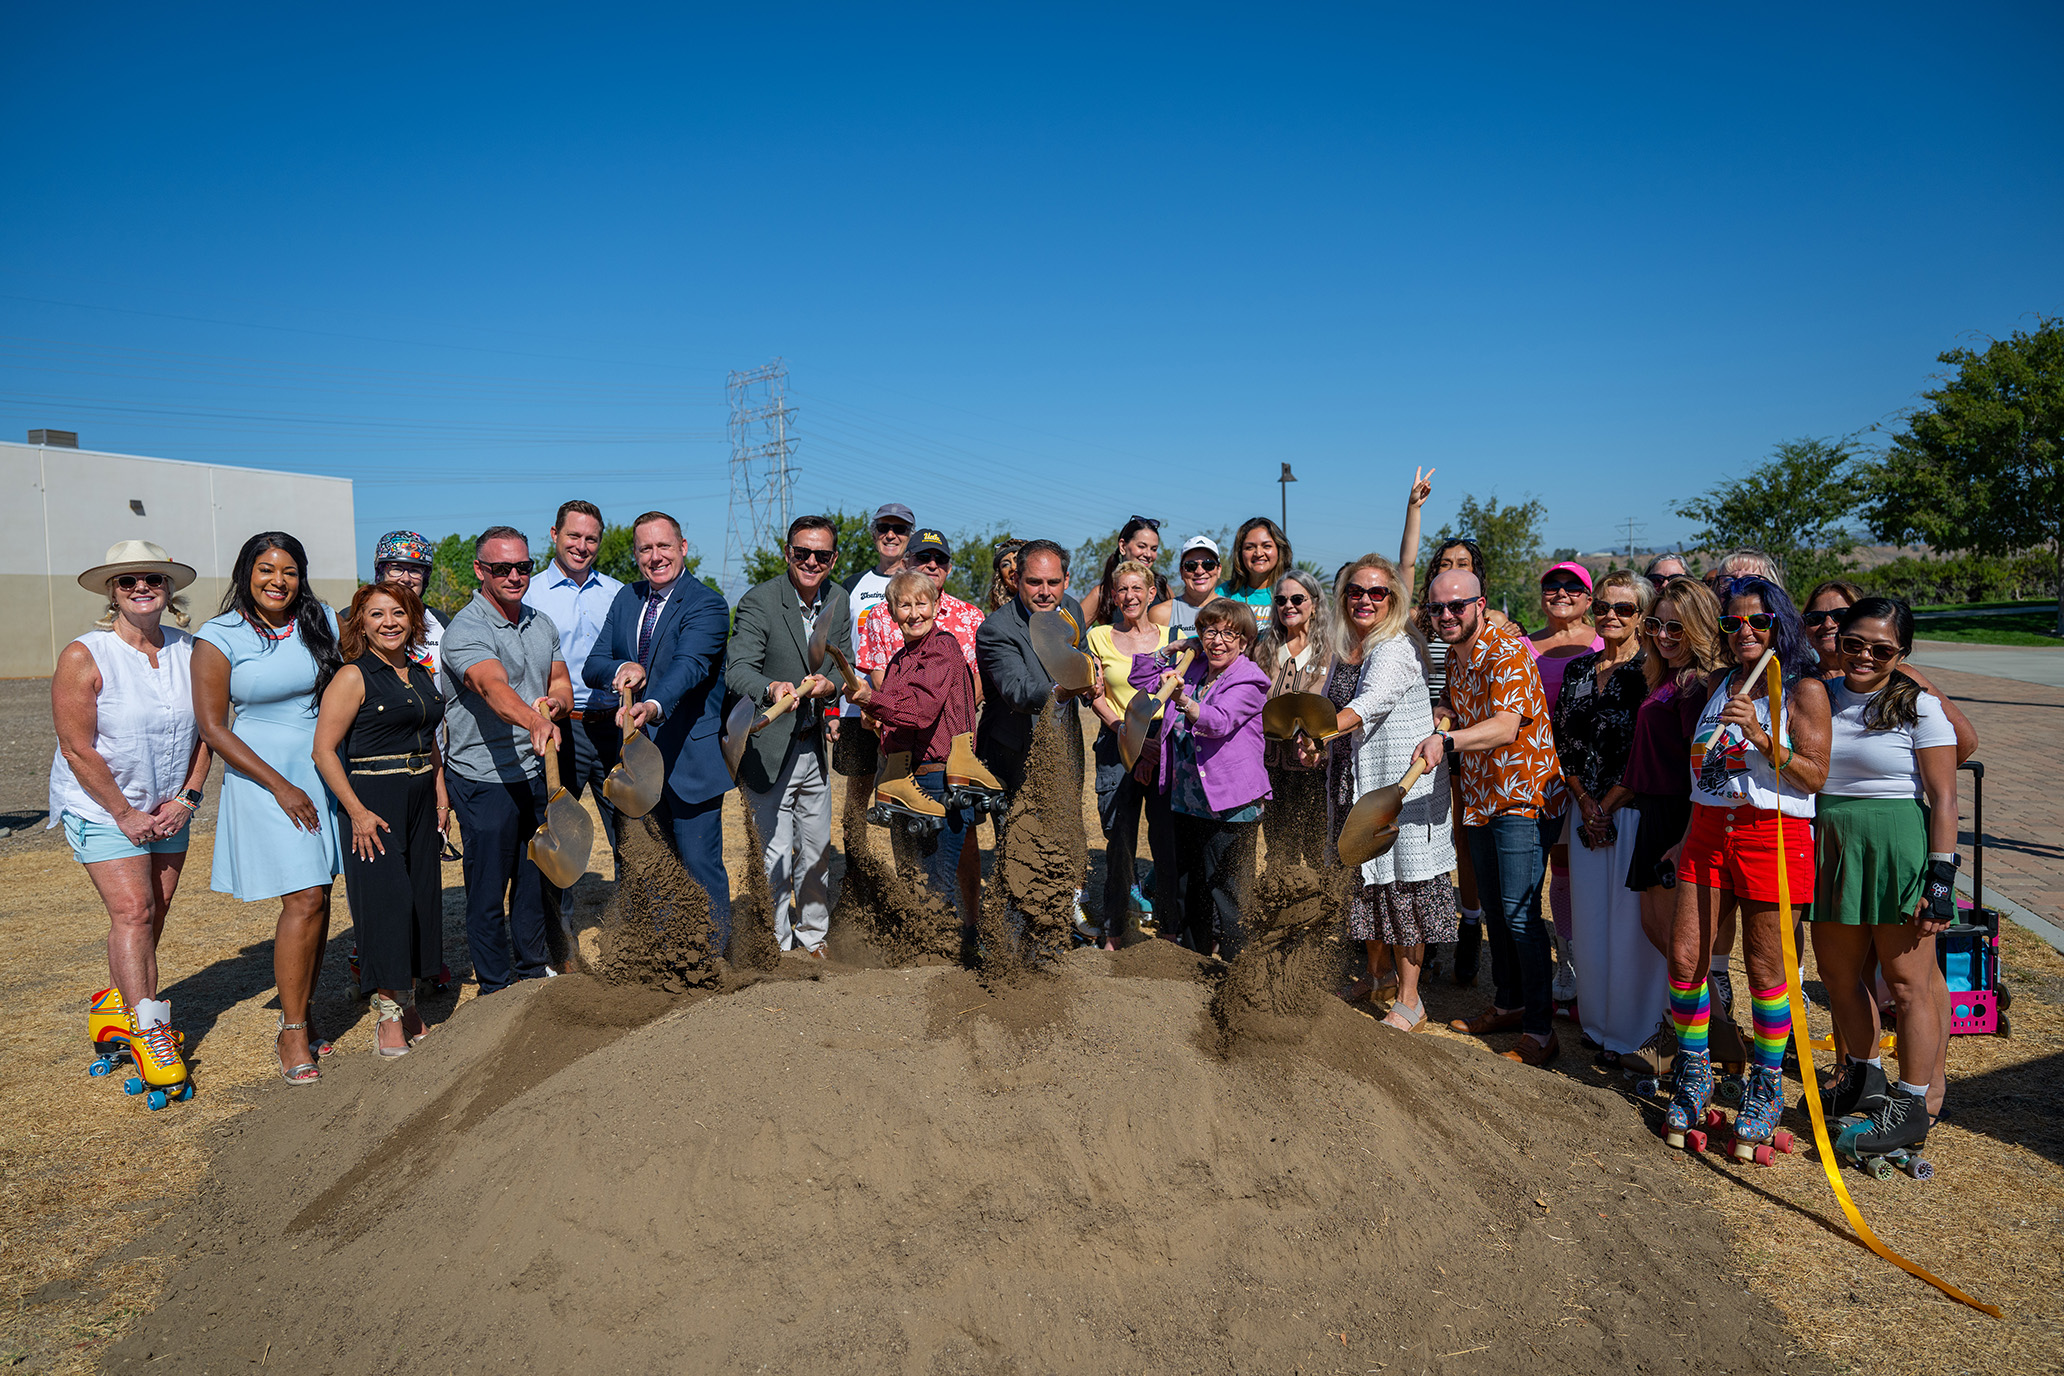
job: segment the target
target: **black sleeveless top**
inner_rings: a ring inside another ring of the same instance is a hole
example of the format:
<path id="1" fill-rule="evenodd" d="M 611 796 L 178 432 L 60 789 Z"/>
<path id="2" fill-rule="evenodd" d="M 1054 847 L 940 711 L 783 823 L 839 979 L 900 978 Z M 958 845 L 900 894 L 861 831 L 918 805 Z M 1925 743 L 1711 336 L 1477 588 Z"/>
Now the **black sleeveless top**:
<path id="1" fill-rule="evenodd" d="M 409 663 L 406 683 L 380 656 L 369 651 L 351 662 L 359 669 L 365 684 L 364 700 L 340 754 L 349 762 L 376 757 L 429 754 L 434 745 L 438 726 L 444 718 L 445 706 L 431 675 L 420 664 Z"/>

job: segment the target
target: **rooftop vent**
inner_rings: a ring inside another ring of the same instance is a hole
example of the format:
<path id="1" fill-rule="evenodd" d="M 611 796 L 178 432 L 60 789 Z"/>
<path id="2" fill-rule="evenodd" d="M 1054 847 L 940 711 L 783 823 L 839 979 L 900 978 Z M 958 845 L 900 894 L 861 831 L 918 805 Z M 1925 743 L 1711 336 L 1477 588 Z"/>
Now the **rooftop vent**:
<path id="1" fill-rule="evenodd" d="M 28 444 L 55 447 L 79 448 L 79 441 L 77 432 L 51 429 L 33 429 L 28 431 Z"/>

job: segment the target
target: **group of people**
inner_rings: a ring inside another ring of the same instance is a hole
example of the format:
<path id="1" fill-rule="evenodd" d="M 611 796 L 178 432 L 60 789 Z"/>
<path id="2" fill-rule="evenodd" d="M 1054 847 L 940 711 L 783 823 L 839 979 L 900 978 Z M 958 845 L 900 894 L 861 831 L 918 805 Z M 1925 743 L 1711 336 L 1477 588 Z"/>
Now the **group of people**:
<path id="1" fill-rule="evenodd" d="M 1000 840 L 1044 711 L 1062 715 L 1070 768 L 1093 779 L 1107 862 L 1101 901 L 1077 929 L 1113 949 L 1154 933 L 1228 960 L 1239 953 L 1259 859 L 1330 868 L 1355 802 L 1416 772 L 1389 844 L 1349 882 L 1342 934 L 1365 951 L 1367 973 L 1343 996 L 1388 1003 L 1382 1022 L 1404 1033 L 1428 1026 L 1421 984 L 1442 960 L 1468 986 L 1489 942 L 1490 1006 L 1452 1025 L 1469 1034 L 1521 1033 L 1509 1059 L 1544 1066 L 1561 1054 L 1557 1008 L 1575 1017 L 1600 1062 L 1674 1071 L 1670 1128 L 1698 1122 L 1714 1092 L 1714 1064 L 1747 1068 L 1741 1138 L 1767 1140 L 1783 1102 L 1780 1069 L 1790 1029 L 1781 941 L 1780 868 L 1806 918 L 1846 1058 L 1826 1093 L 1832 1112 L 1871 1116 L 1871 1147 L 1917 1145 L 1942 1100 L 1949 1005 L 1932 938 L 1955 914 L 1956 767 L 1976 746 L 1969 722 L 1908 663 L 1914 624 L 1906 606 L 1836 580 L 1813 589 L 1800 612 L 1767 554 L 1737 549 L 1700 579 L 1676 555 L 1601 576 L 1570 560 L 1540 574 L 1541 628 L 1530 633 L 1488 604 L 1483 551 L 1465 538 L 1419 550 L 1430 471 L 1411 485 L 1398 560 L 1367 553 L 1325 579 L 1295 564 L 1285 531 L 1261 517 L 1240 526 L 1229 557 L 1205 534 L 1181 540 L 1168 578 L 1159 521 L 1132 516 L 1079 602 L 1063 545 L 1010 538 L 992 548 L 981 607 L 945 592 L 956 551 L 900 502 L 873 513 L 874 565 L 835 583 L 836 523 L 805 515 L 784 533 L 785 572 L 728 603 L 692 576 L 678 521 L 650 511 L 631 522 L 639 579 L 623 585 L 595 568 L 604 520 L 589 502 L 560 506 L 544 561 L 514 527 L 494 526 L 475 540 L 476 593 L 448 620 L 423 604 L 432 546 L 408 530 L 381 538 L 374 574 L 340 617 L 312 594 L 298 540 L 268 531 L 244 543 L 220 614 L 189 636 L 181 590 L 195 575 L 156 546 L 128 541 L 79 581 L 109 599 L 103 623 L 63 651 L 51 689 L 58 735 L 49 809 L 108 904 L 113 991 L 139 1037 L 170 1024 L 154 953 L 213 756 L 225 762 L 211 884 L 246 901 L 278 899 L 279 1072 L 291 1084 L 314 1084 L 332 1047 L 307 1025 L 335 875 L 344 874 L 380 1057 L 401 1057 L 427 1032 L 413 999 L 441 965 L 440 861 L 462 840 L 468 949 L 481 993 L 556 973 L 559 893 L 528 856 L 551 774 L 577 795 L 591 788 L 612 844 L 623 824 L 600 788 L 631 734 L 650 736 L 666 767 L 655 819 L 729 937 L 720 809 L 734 783 L 757 820 L 781 949 L 821 960 L 830 924 L 831 774 L 872 790 L 906 872 L 974 928 L 984 815 Z M 1040 654 L 1035 618 L 1065 612 L 1094 668 L 1086 687 L 1058 684 Z M 1324 697 L 1331 727 L 1268 738 L 1268 702 L 1290 692 Z M 719 748 L 726 706 L 738 700 L 782 709 L 749 739 L 735 776 Z M 1899 1081 L 1876 1058 L 1882 987 L 1900 1019 Z M 1731 961 L 1738 940 L 1749 979 L 1752 1037 L 1735 1032 Z M 1142 693 L 1155 705 L 1143 745 L 1125 749 L 1125 717 Z M 1774 720 L 1762 663 L 1777 662 L 1783 707 Z M 1154 863 L 1139 872 L 1142 816 Z"/>

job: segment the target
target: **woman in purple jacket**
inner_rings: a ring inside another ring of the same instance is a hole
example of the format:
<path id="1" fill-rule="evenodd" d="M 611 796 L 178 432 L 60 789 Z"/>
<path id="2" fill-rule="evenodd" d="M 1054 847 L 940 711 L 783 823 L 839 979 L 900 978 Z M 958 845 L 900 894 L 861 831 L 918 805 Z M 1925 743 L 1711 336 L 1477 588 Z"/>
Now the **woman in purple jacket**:
<path id="1" fill-rule="evenodd" d="M 1271 797 L 1264 757 L 1262 718 L 1270 678 L 1245 655 L 1256 639 L 1257 624 L 1250 606 L 1219 597 L 1199 609 L 1195 622 L 1202 654 L 1188 666 L 1170 698 L 1158 759 L 1161 788 L 1170 796 L 1182 903 L 1182 920 L 1163 922 L 1162 933 L 1204 955 L 1216 951 L 1228 961 L 1239 952 L 1244 940 L 1241 912 L 1250 895 L 1255 875 L 1261 803 Z M 1183 650 L 1200 648 L 1198 642 L 1183 641 L 1154 655 L 1136 655 L 1132 681 L 1136 687 L 1154 689 L 1173 677 L 1172 658 Z"/>

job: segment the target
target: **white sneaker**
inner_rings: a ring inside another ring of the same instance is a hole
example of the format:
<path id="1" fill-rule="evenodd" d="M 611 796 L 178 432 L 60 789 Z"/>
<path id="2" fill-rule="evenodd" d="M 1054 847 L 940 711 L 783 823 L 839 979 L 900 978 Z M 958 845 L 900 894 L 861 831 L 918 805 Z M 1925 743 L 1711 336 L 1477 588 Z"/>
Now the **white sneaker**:
<path id="1" fill-rule="evenodd" d="M 545 978 L 556 978 L 561 972 L 548 965 L 545 968 Z"/>
<path id="2" fill-rule="evenodd" d="M 1577 993 L 1573 967 L 1569 961 L 1565 960 L 1559 963 L 1553 978 L 1551 993 L 1553 1000 L 1560 1002 L 1569 1002 L 1575 999 Z"/>

